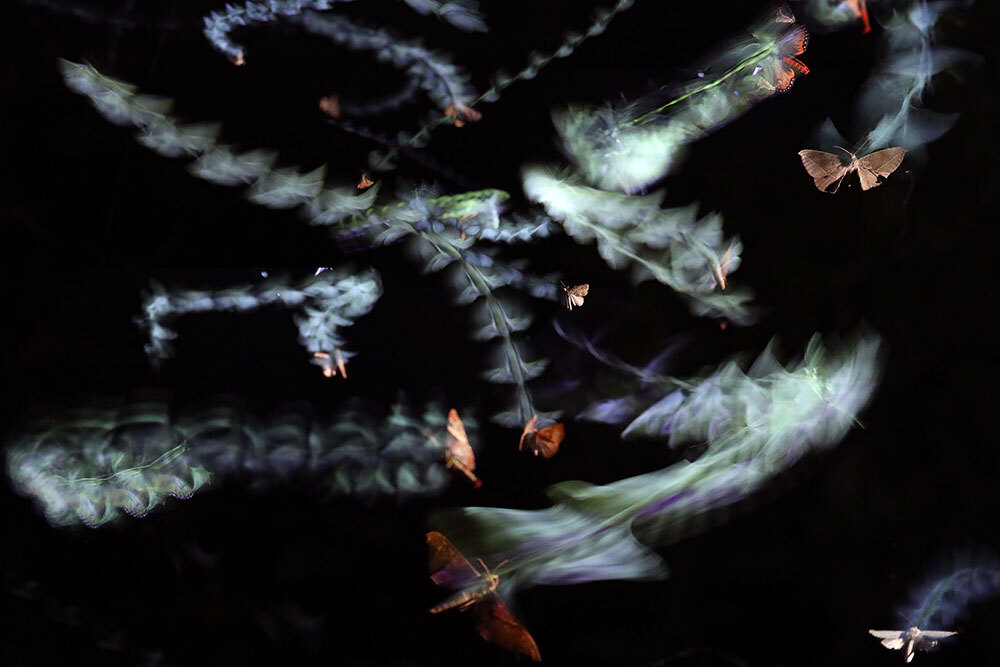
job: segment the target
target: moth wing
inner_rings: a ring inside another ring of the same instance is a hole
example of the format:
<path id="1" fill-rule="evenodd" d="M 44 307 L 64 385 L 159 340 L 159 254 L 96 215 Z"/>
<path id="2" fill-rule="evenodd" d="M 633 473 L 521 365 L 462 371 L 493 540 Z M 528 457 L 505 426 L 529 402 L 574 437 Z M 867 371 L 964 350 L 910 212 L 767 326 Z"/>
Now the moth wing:
<path id="1" fill-rule="evenodd" d="M 550 458 L 558 452 L 559 447 L 565 436 L 565 429 L 561 422 L 535 432 L 534 445 L 534 450 L 545 458 Z"/>
<path id="2" fill-rule="evenodd" d="M 571 288 L 570 292 L 576 296 L 584 297 L 588 295 L 589 291 L 589 284 L 582 284 Z"/>
<path id="3" fill-rule="evenodd" d="M 864 191 L 882 184 L 878 181 L 879 177 L 885 178 L 896 170 L 900 165 L 907 150 L 900 147 L 894 147 L 873 152 L 857 160 L 859 176 Z"/>
<path id="4" fill-rule="evenodd" d="M 457 582 L 461 583 L 479 577 L 479 573 L 471 564 L 443 534 L 432 530 L 425 535 L 429 550 L 429 569 L 433 581 L 438 584 Z"/>
<path id="5" fill-rule="evenodd" d="M 841 182 L 848 172 L 849 167 L 843 164 L 838 156 L 822 151 L 806 149 L 798 153 L 806 171 L 814 180 L 816 187 L 823 192 L 835 193 L 839 188 Z M 832 189 L 826 190 L 832 185 Z"/>
<path id="6" fill-rule="evenodd" d="M 521 435 L 519 442 L 519 451 L 525 449 L 525 441 L 531 439 L 528 437 L 537 432 L 536 424 L 538 419 L 537 415 L 534 415 L 525 426 Z"/>
<path id="7" fill-rule="evenodd" d="M 921 631 L 921 638 L 928 638 L 932 640 L 937 640 L 952 636 L 958 633 L 954 631 Z"/>
<path id="8" fill-rule="evenodd" d="M 792 11 L 786 3 L 784 3 L 778 7 L 775 20 L 778 23 L 795 23 L 795 17 Z"/>
<path id="9" fill-rule="evenodd" d="M 778 40 L 778 51 L 781 56 L 797 56 L 803 54 L 808 46 L 809 37 L 809 33 L 807 29 L 804 25 L 795 25 L 784 33 Z"/>
<path id="10" fill-rule="evenodd" d="M 773 65 L 774 75 L 774 86 L 777 91 L 782 92 L 788 91 L 794 83 L 796 71 L 784 58 L 776 58 Z"/>
<path id="11" fill-rule="evenodd" d="M 896 630 L 891 631 L 887 630 L 869 630 L 870 634 L 882 640 L 881 644 L 885 647 L 892 650 L 902 649 L 904 642 L 903 638 L 904 632 Z"/>
<path id="12" fill-rule="evenodd" d="M 573 305 L 578 307 L 584 305 L 584 297 L 580 295 L 574 294 L 569 294 L 568 299 Z"/>
<path id="13" fill-rule="evenodd" d="M 498 595 L 494 592 L 484 597 L 474 608 L 476 629 L 485 640 L 509 651 L 526 655 L 537 663 L 541 661 L 540 652 L 532 636 L 528 631 L 511 613 Z"/>

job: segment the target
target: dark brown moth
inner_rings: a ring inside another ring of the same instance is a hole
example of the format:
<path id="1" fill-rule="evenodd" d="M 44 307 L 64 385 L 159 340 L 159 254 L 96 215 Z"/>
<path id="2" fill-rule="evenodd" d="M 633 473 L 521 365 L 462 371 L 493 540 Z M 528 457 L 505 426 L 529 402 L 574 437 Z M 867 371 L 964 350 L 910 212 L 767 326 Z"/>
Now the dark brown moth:
<path id="1" fill-rule="evenodd" d="M 940 640 L 958 634 L 953 631 L 934 631 L 922 630 L 915 626 L 911 626 L 908 630 L 869 630 L 870 634 L 880 639 L 883 646 L 891 650 L 903 649 L 904 660 L 908 663 L 912 661 L 916 650 L 927 651 L 935 647 Z"/>
<path id="2" fill-rule="evenodd" d="M 806 170 L 814 180 L 816 187 L 823 192 L 835 193 L 846 175 L 854 171 L 858 172 L 862 190 L 867 190 L 881 185 L 880 178 L 886 178 L 899 167 L 906 152 L 904 148 L 896 147 L 879 150 L 859 158 L 854 154 L 841 147 L 836 146 L 850 157 L 849 162 L 845 164 L 839 155 L 816 150 L 801 150 L 799 155 Z"/>
<path id="3" fill-rule="evenodd" d="M 541 429 L 536 426 L 538 418 L 535 414 L 523 429 L 519 444 L 519 451 L 529 450 L 536 456 L 540 454 L 545 458 L 550 458 L 558 452 L 559 447 L 565 436 L 564 424 L 560 423 Z"/>
<path id="4" fill-rule="evenodd" d="M 475 459 L 473 450 L 469 442 L 464 426 L 455 409 L 451 409 L 448 415 L 447 432 L 444 453 L 446 467 L 454 470 L 468 478 L 477 489 L 483 484 L 474 473 L 475 467 Z"/>
<path id="5" fill-rule="evenodd" d="M 589 284 L 585 284 L 568 287 L 560 281 L 560 284 L 566 295 L 565 303 L 568 310 L 572 310 L 574 306 L 581 307 L 584 303 L 584 299 L 587 295 L 589 291 Z"/>
<path id="6" fill-rule="evenodd" d="M 425 536 L 429 549 L 429 567 L 432 581 L 438 585 L 457 584 L 463 588 L 443 602 L 429 609 L 431 614 L 453 609 L 461 611 L 473 610 L 476 629 L 484 639 L 506 650 L 523 654 L 537 662 L 541 660 L 538 648 L 532 636 L 522 624 L 514 617 L 496 592 L 500 577 L 488 568 L 483 561 L 478 559 L 483 571 L 477 570 L 442 533 L 431 531 Z"/>

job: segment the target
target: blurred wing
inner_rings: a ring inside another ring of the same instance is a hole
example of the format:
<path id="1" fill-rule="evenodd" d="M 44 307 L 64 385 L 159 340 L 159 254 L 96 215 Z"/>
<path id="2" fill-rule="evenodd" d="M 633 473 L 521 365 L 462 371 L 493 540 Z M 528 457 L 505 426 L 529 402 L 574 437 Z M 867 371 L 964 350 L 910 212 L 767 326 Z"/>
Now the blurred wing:
<path id="1" fill-rule="evenodd" d="M 585 297 L 589 292 L 589 284 L 581 284 L 573 287 L 569 289 L 569 293 L 574 296 Z M 582 303 L 582 297 L 581 300 Z"/>
<path id="2" fill-rule="evenodd" d="M 920 637 L 924 638 L 928 638 L 932 640 L 937 640 L 952 636 L 958 633 L 954 631 L 921 631 Z"/>
<path id="3" fill-rule="evenodd" d="M 876 151 L 858 159 L 858 169 L 862 190 L 868 190 L 881 184 L 877 179 L 887 177 L 899 167 L 907 150 L 900 147 L 895 147 Z"/>
<path id="4" fill-rule="evenodd" d="M 564 424 L 558 423 L 540 430 L 535 433 L 534 444 L 534 450 L 537 454 L 541 454 L 545 458 L 550 458 L 558 452 L 559 447 L 565 436 Z"/>
<path id="5" fill-rule="evenodd" d="M 433 581 L 437 584 L 463 585 L 474 579 L 479 577 L 479 573 L 471 564 L 444 535 L 435 531 L 427 532 L 426 539 L 429 549 L 429 570 Z"/>
<path id="6" fill-rule="evenodd" d="M 455 409 L 451 409 L 448 416 L 446 446 L 453 456 L 466 468 L 472 472 L 475 468 L 475 460 L 474 453 L 468 440 L 466 432 L 462 423 Z"/>
<path id="7" fill-rule="evenodd" d="M 496 593 L 492 593 L 487 596 L 474 607 L 477 631 L 485 640 L 511 652 L 524 654 L 536 662 L 541 662 L 540 652 L 533 638 L 526 628 L 513 616 Z"/>
<path id="8" fill-rule="evenodd" d="M 807 47 L 809 39 L 809 33 L 805 26 L 801 25 L 795 25 L 782 35 L 779 39 L 777 44 L 780 56 L 797 56 L 803 54 Z"/>
<path id="9" fill-rule="evenodd" d="M 839 188 L 840 183 L 848 172 L 848 166 L 843 164 L 838 156 L 826 152 L 815 150 L 803 150 L 798 153 L 807 172 L 814 180 L 816 187 L 820 190 L 826 192 L 830 185 L 834 186 L 828 193 L 835 193 Z"/>
<path id="10" fill-rule="evenodd" d="M 903 647 L 904 641 L 902 637 L 904 632 L 896 630 L 891 631 L 887 630 L 869 630 L 870 634 L 882 640 L 881 644 L 885 647 L 892 650 L 897 650 Z"/>

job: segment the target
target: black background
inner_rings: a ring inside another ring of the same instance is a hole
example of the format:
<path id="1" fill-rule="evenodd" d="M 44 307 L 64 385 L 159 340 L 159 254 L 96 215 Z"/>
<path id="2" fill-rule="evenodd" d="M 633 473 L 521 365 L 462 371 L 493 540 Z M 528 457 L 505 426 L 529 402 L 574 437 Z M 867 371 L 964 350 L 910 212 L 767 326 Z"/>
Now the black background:
<path id="1" fill-rule="evenodd" d="M 534 589 L 518 594 L 517 609 L 550 664 L 844 665 L 897 663 L 865 630 L 903 622 L 892 614 L 912 586 L 942 557 L 971 548 L 998 548 L 994 295 L 997 118 L 1000 113 L 994 14 L 981 1 L 941 31 L 942 40 L 986 57 L 960 79 L 942 75 L 926 106 L 960 114 L 957 126 L 923 153 L 912 153 L 885 186 L 862 195 L 857 185 L 825 196 L 811 184 L 795 154 L 825 117 L 848 122 L 857 91 L 877 61 L 882 31 L 862 36 L 859 27 L 814 36 L 803 59 L 813 72 L 779 95 L 695 145 L 681 170 L 663 182 L 671 206 L 700 200 L 703 212 L 721 211 L 727 234 L 738 233 L 746 246 L 735 282 L 752 286 L 768 313 L 755 327 L 720 329 L 716 321 L 694 319 L 668 288 L 649 283 L 632 288 L 625 275 L 608 270 L 592 246 L 579 246 L 565 236 L 509 252 L 591 287 L 591 295 L 569 318 L 555 303 L 531 302 L 536 323 L 528 334 L 539 355 L 571 368 L 577 356 L 551 332 L 552 316 L 589 334 L 606 329 L 602 344 L 637 364 L 682 335 L 689 342 L 671 369 L 683 374 L 741 351 L 760 351 L 774 335 L 787 356 L 798 354 L 814 331 L 836 336 L 867 326 L 884 336 L 888 360 L 880 389 L 857 430 L 830 454 L 806 461 L 720 526 L 662 549 L 672 576 L 662 583 L 606 583 Z M 334 90 L 344 96 L 391 91 L 402 80 L 364 53 L 352 53 L 280 25 L 236 33 L 246 46 L 248 65 L 237 69 L 201 35 L 199 18 L 221 2 L 64 2 L 60 11 L 8 3 L 0 10 L 0 247 L 5 289 L 3 424 L 14 428 L 31 406 L 93 394 L 127 395 L 141 387 L 170 390 L 176 405 L 201 404 L 213 396 L 235 393 L 250 412 L 265 416 L 289 402 L 304 400 L 324 411 L 357 394 L 386 407 L 401 391 L 414 403 L 440 397 L 485 419 L 507 395 L 479 381 L 485 347 L 469 339 L 468 311 L 452 306 L 441 276 L 423 276 L 398 246 L 343 256 L 324 229 L 309 227 L 295 214 L 251 205 L 240 188 L 223 188 L 192 178 L 183 164 L 146 150 L 62 85 L 55 58 L 91 62 L 99 71 L 176 100 L 176 115 L 190 121 L 222 121 L 222 140 L 244 147 L 280 150 L 281 164 L 311 169 L 327 163 L 328 181 L 355 182 L 373 145 L 327 123 L 315 101 Z M 52 529 L 28 500 L 4 489 L 3 575 L 9 615 L 4 623 L 3 660 L 16 666 L 66 662 L 125 666 L 161 660 L 164 664 L 512 664 L 517 659 L 481 641 L 461 614 L 430 617 L 425 610 L 439 598 L 426 576 L 423 533 L 432 508 L 476 504 L 539 509 L 546 485 L 570 478 L 602 483 L 668 465 L 662 442 L 621 443 L 612 429 L 569 420 L 563 451 L 550 462 L 523 459 L 516 452 L 516 431 L 486 427 L 480 445 L 481 494 L 455 484 L 443 497 L 400 507 L 324 501 L 295 488 L 272 488 L 260 494 L 237 482 L 210 488 L 144 517 L 99 528 Z M 475 186 L 506 188 L 520 208 L 519 167 L 530 162 L 562 164 L 550 118 L 553 107 L 584 101 L 597 103 L 689 77 L 703 56 L 749 25 L 766 10 L 764 2 L 639 2 L 569 57 L 482 107 L 484 119 L 464 128 L 440 127 L 425 154 L 447 168 L 437 173 L 404 158 L 395 176 L 436 183 L 452 193 L 466 189 L 449 179 L 449 171 Z M 150 277 L 179 287 L 259 282 L 259 271 L 307 276 L 316 266 L 373 264 L 381 272 L 386 292 L 371 314 L 346 333 L 358 354 L 347 382 L 326 381 L 304 362 L 288 314 L 270 311 L 242 316 L 193 316 L 180 322 L 176 357 L 154 374 L 142 353 L 142 334 L 131 322 Z M 556 49 L 564 31 L 586 29 L 593 2 L 484 2 L 489 35 L 467 35 L 415 14 L 399 2 L 354 2 L 341 10 L 452 53 L 481 91 L 492 72 L 518 70 L 531 51 Z M 1000 648 L 993 641 L 1000 602 L 977 604 L 958 628 L 963 635 L 935 655 L 917 657 L 919 663 L 1000 665 Z M 427 109 L 414 106 L 371 122 L 380 132 L 411 130 Z M 72 16 L 66 7 L 93 9 L 94 21 Z M 538 399 L 544 409 L 580 407 Z M 119 29 L 107 17 L 127 17 L 131 26 Z"/>

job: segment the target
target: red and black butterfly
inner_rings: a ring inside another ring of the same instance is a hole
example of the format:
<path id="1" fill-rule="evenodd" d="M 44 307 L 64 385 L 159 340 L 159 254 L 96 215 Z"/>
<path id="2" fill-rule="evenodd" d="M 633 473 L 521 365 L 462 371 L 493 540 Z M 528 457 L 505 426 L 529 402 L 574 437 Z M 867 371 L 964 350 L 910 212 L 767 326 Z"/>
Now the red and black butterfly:
<path id="1" fill-rule="evenodd" d="M 776 45 L 777 53 L 772 62 L 775 89 L 779 91 L 785 91 L 791 88 L 797 74 L 807 75 L 810 71 L 807 66 L 795 57 L 804 53 L 807 47 L 809 39 L 808 29 L 801 25 L 795 25 L 779 38 Z"/>

